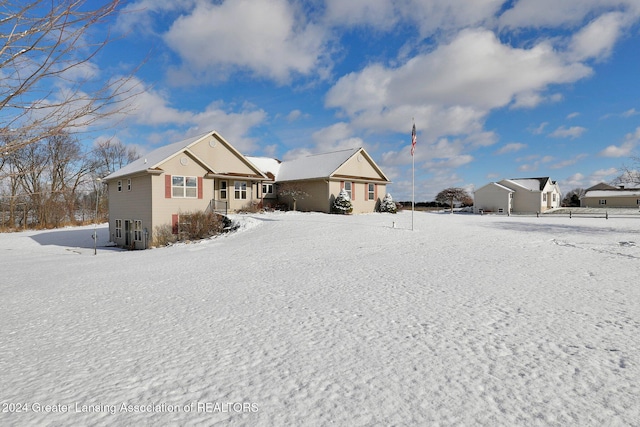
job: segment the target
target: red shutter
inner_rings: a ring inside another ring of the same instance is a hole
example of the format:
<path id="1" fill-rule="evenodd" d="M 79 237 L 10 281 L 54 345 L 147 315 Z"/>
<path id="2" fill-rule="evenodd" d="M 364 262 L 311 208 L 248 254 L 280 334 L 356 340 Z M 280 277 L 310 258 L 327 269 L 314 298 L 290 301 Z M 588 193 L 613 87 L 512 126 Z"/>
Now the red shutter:
<path id="1" fill-rule="evenodd" d="M 350 183 L 353 185 L 351 185 L 352 189 L 352 192 L 351 199 L 355 201 L 356 200 L 355 183 L 355 182 Z"/>
<path id="2" fill-rule="evenodd" d="M 378 184 L 374 184 L 374 200 L 377 200 L 378 198 L 378 194 L 377 196 L 378 190 Z"/>
<path id="3" fill-rule="evenodd" d="M 167 175 L 169 174 L 165 175 L 165 198 L 171 198 L 172 194 L 171 181 L 171 175 Z"/>
<path id="4" fill-rule="evenodd" d="M 172 214 L 172 233 L 174 234 L 178 234 L 178 221 L 179 217 L 178 214 Z"/>
<path id="5" fill-rule="evenodd" d="M 368 201 L 369 187 L 369 183 L 364 183 L 364 190 L 365 188 L 364 195 L 364 200 L 367 201 Z"/>
<path id="6" fill-rule="evenodd" d="M 344 189 L 345 184 L 344 181 L 341 181 L 340 184 L 340 188 L 341 190 Z"/>
<path id="7" fill-rule="evenodd" d="M 203 179 L 202 177 L 198 177 L 197 179 L 197 183 L 198 189 L 197 188 L 198 199 L 202 199 L 203 197 Z"/>

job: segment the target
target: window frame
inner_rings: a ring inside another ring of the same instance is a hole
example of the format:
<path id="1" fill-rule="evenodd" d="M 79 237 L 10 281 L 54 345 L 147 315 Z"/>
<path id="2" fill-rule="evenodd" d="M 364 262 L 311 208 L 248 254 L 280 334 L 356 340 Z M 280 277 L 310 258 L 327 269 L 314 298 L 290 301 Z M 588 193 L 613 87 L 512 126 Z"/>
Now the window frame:
<path id="1" fill-rule="evenodd" d="M 367 187 L 368 199 L 369 200 L 375 200 L 375 184 L 373 183 L 368 183 Z"/>
<path id="2" fill-rule="evenodd" d="M 122 219 L 116 219 L 115 222 L 115 238 L 117 239 L 121 239 L 122 237 Z"/>
<path id="3" fill-rule="evenodd" d="M 247 200 L 247 181 L 234 181 L 234 199 L 237 200 Z"/>
<path id="4" fill-rule="evenodd" d="M 186 198 L 193 199 L 198 198 L 198 178 L 194 176 L 171 175 L 171 194 L 172 198 Z M 181 184 L 176 184 L 177 179 L 181 181 Z"/>
<path id="5" fill-rule="evenodd" d="M 132 187 L 132 183 L 130 177 L 127 181 L 127 191 L 131 191 Z"/>
<path id="6" fill-rule="evenodd" d="M 262 194 L 265 195 L 270 195 L 274 194 L 274 184 L 272 183 L 262 183 Z M 269 191 L 265 191 L 265 186 L 268 190 Z"/>
<path id="7" fill-rule="evenodd" d="M 143 232 L 142 225 L 142 220 L 134 220 L 133 235 L 134 233 L 134 241 L 142 241 L 142 230 Z"/>
<path id="8" fill-rule="evenodd" d="M 122 180 L 118 180 L 117 183 L 117 190 L 118 192 L 122 192 Z"/>
<path id="9" fill-rule="evenodd" d="M 607 203 L 606 204 L 606 199 L 599 199 L 599 205 L 606 205 Z"/>
<path id="10" fill-rule="evenodd" d="M 227 200 L 228 198 L 228 181 L 226 180 L 221 180 L 220 183 L 219 194 L 220 192 L 219 196 L 221 200 Z"/>
<path id="11" fill-rule="evenodd" d="M 352 183 L 349 181 L 345 181 L 344 184 L 343 188 L 351 200 L 353 199 L 352 196 Z M 347 188 L 348 185 L 348 190 Z"/>

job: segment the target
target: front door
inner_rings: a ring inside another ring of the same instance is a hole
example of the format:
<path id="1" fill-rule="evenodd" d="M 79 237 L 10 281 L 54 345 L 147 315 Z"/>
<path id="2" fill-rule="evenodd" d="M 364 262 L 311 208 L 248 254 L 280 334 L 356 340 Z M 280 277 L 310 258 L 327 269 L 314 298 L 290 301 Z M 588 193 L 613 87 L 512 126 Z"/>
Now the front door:
<path id="1" fill-rule="evenodd" d="M 128 247 L 130 244 L 130 237 L 131 221 L 129 220 L 125 220 L 124 223 L 125 242 L 125 246 Z"/>

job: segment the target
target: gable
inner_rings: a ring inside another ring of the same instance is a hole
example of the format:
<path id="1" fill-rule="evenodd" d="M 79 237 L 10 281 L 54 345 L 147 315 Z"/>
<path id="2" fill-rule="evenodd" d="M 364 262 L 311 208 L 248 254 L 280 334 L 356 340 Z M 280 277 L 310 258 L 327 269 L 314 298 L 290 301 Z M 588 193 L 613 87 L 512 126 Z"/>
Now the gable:
<path id="1" fill-rule="evenodd" d="M 232 175 L 263 178 L 265 177 L 259 169 L 218 134 L 214 132 L 189 147 L 189 150 L 211 167 L 212 171 L 216 174 L 223 175 Z"/>
<path id="2" fill-rule="evenodd" d="M 364 179 L 390 182 L 364 149 L 360 148 L 353 148 L 333 152 L 310 155 L 287 161 L 281 163 L 279 170 L 276 177 L 276 181 L 285 181 L 338 178 L 343 177 Z"/>
<path id="3" fill-rule="evenodd" d="M 515 191 L 496 182 L 492 182 L 474 191 L 474 194 L 488 192 L 486 193 L 500 192 L 504 192 L 505 194 L 512 193 Z"/>
<path id="4" fill-rule="evenodd" d="M 333 177 L 357 178 L 361 179 L 387 181 L 389 180 L 380 169 L 364 150 L 361 149 L 350 157 L 334 171 L 331 175 Z"/>
<path id="5" fill-rule="evenodd" d="M 186 158 L 199 164 L 205 173 L 229 175 L 256 178 L 267 178 L 262 172 L 215 131 L 211 132 L 163 146 L 153 151 L 106 177 L 106 181 L 129 175 L 154 171 L 160 173 L 168 168 L 178 167 L 174 160 Z"/>

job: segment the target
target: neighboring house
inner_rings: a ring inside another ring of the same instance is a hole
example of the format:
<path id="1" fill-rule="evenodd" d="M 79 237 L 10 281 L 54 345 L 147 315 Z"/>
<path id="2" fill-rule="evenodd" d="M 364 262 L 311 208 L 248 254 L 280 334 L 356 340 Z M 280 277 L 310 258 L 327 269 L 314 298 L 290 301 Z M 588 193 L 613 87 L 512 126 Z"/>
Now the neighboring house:
<path id="1" fill-rule="evenodd" d="M 119 245 L 139 249 L 148 248 L 155 226 L 170 224 L 176 232 L 181 213 L 211 209 L 220 210 L 237 210 L 260 200 L 262 187 L 261 183 L 270 179 L 215 131 L 161 147 L 104 178 L 109 190 L 109 225 L 110 239 Z"/>
<path id="2" fill-rule="evenodd" d="M 485 185 L 474 192 L 474 212 L 478 213 L 481 211 L 507 214 L 512 213 L 533 213 L 542 212 L 560 206 L 561 194 L 558 184 L 547 177 L 534 178 L 505 179 Z"/>
<path id="3" fill-rule="evenodd" d="M 612 186 L 605 183 L 600 183 L 585 190 L 585 194 L 580 198 L 581 207 L 617 207 L 640 208 L 640 188 L 625 188 L 625 186 Z"/>
<path id="4" fill-rule="evenodd" d="M 496 182 L 492 182 L 474 191 L 474 213 L 489 212 L 493 212 L 503 214 L 507 214 L 512 212 L 512 204 L 515 191 Z"/>
<path id="5" fill-rule="evenodd" d="M 341 188 L 347 189 L 353 200 L 354 212 L 373 212 L 386 192 L 386 185 L 389 181 L 372 159 L 362 148 L 346 150 L 306 157 L 286 162 L 262 157 L 245 157 L 216 132 L 214 131 L 159 148 L 104 178 L 109 194 L 109 226 L 110 240 L 121 246 L 139 249 L 147 248 L 152 240 L 154 231 L 158 226 L 171 225 L 174 233 L 178 232 L 183 213 L 208 210 L 232 212 L 261 203 L 272 205 L 288 201 L 278 199 L 277 185 L 292 184 L 306 192 L 309 196 L 297 202 L 298 210 L 329 212 L 331 205 Z"/>
<path id="6" fill-rule="evenodd" d="M 380 201 L 386 193 L 386 185 L 391 182 L 363 148 L 356 148 L 306 156 L 293 160 L 282 162 L 279 166 L 275 179 L 279 188 L 286 186 L 304 191 L 308 196 L 297 200 L 297 209 L 307 211 L 331 212 L 333 203 L 343 187 L 350 197 L 353 205 L 353 213 L 360 213 L 373 212 L 379 208 Z M 288 198 L 279 197 L 280 201 L 291 202 Z"/>

